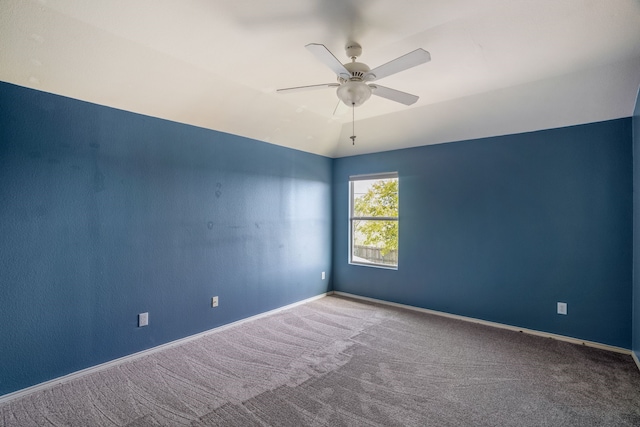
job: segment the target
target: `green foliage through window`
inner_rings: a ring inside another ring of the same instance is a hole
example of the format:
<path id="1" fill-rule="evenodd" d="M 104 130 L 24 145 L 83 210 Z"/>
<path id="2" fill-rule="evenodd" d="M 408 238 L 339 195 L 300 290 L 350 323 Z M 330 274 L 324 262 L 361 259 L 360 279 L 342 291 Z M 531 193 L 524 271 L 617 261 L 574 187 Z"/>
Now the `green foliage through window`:
<path id="1" fill-rule="evenodd" d="M 364 195 L 355 199 L 355 203 L 354 212 L 357 217 L 398 217 L 398 179 L 391 179 L 389 180 L 381 180 L 374 183 Z M 373 221 L 362 221 L 365 223 L 357 225 L 357 230 L 364 235 L 364 244 L 379 247 L 384 256 L 390 251 L 398 249 L 398 221 Z"/>

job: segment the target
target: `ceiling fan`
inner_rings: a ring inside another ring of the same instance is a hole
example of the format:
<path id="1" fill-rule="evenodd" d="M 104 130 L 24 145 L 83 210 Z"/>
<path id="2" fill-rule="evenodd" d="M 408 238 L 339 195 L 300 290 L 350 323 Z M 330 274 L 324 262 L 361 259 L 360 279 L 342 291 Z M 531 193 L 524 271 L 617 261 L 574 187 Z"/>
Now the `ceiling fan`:
<path id="1" fill-rule="evenodd" d="M 305 46 L 315 57 L 331 69 L 337 76 L 338 83 L 331 83 L 278 89 L 277 93 L 287 93 L 306 90 L 337 87 L 337 96 L 344 104 L 350 107 L 356 107 L 361 105 L 370 98 L 372 94 L 406 105 L 412 105 L 418 100 L 417 96 L 376 84 L 370 83 L 391 75 L 430 61 L 431 58 L 429 52 L 419 48 L 371 70 L 368 65 L 355 61 L 362 53 L 362 48 L 357 42 L 348 42 L 345 48 L 347 57 L 351 58 L 351 62 L 343 64 L 322 44 L 312 43 Z"/>

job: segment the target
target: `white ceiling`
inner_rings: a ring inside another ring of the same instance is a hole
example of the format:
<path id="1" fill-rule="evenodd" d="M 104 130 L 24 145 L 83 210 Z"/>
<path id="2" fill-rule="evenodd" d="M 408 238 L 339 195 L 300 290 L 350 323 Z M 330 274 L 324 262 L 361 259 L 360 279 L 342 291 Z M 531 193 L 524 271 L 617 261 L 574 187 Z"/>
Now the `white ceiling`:
<path id="1" fill-rule="evenodd" d="M 222 131 L 330 157 L 337 157 L 593 122 L 631 116 L 640 80 L 640 0 L 207 0 L 107 0 L 103 2 L 74 0 L 1 0 L 0 5 L 0 80 L 15 84 L 143 114 Z M 341 60 L 347 63 L 343 45 L 352 38 L 364 47 L 360 60 L 373 68 L 419 47 L 429 50 L 433 61 L 381 80 L 379 84 L 420 96 L 419 102 L 409 107 L 375 96 L 355 110 L 356 144 L 351 145 L 351 110 L 334 117 L 337 100 L 334 88 L 282 95 L 274 92 L 276 88 L 335 82 L 335 75 L 304 48 L 307 43 L 323 43 Z"/>

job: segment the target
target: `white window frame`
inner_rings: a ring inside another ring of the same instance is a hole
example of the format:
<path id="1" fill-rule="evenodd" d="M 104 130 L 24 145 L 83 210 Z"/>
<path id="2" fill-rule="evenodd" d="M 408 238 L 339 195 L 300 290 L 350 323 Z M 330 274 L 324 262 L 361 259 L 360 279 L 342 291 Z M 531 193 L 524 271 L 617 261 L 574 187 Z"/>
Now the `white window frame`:
<path id="1" fill-rule="evenodd" d="M 386 172 L 384 173 L 366 174 L 349 176 L 349 260 L 349 264 L 363 266 L 396 270 L 398 270 L 399 258 L 396 265 L 357 261 L 353 259 L 353 254 L 354 250 L 353 245 L 354 239 L 353 237 L 354 221 L 361 220 L 386 221 L 399 221 L 399 212 L 397 217 L 358 217 L 354 216 L 354 209 L 355 205 L 354 196 L 354 183 L 358 181 L 384 179 L 398 179 L 398 202 L 400 189 L 398 172 Z"/>

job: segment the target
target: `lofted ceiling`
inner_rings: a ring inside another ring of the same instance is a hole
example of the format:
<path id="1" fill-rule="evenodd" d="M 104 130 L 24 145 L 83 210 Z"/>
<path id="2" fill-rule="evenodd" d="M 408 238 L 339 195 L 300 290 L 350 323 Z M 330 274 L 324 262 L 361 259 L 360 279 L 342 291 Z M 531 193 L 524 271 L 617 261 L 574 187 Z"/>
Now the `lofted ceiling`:
<path id="1" fill-rule="evenodd" d="M 1 0 L 0 5 L 0 80 L 15 84 L 125 110 L 230 133 L 330 157 L 338 157 L 600 121 L 631 116 L 640 80 L 640 0 L 233 0 L 109 0 L 100 2 L 73 0 Z M 375 96 L 353 111 L 346 107 L 333 114 L 338 101 L 334 88 L 279 95 L 277 88 L 337 82 L 335 74 L 305 49 L 306 43 L 323 43 L 340 61 L 349 62 L 343 47 L 352 39 L 364 48 L 359 60 L 373 68 L 420 47 L 431 53 L 432 61 L 381 80 L 380 84 L 421 97 L 410 107 Z M 356 145 L 351 145 L 352 112 L 355 116 Z"/>

